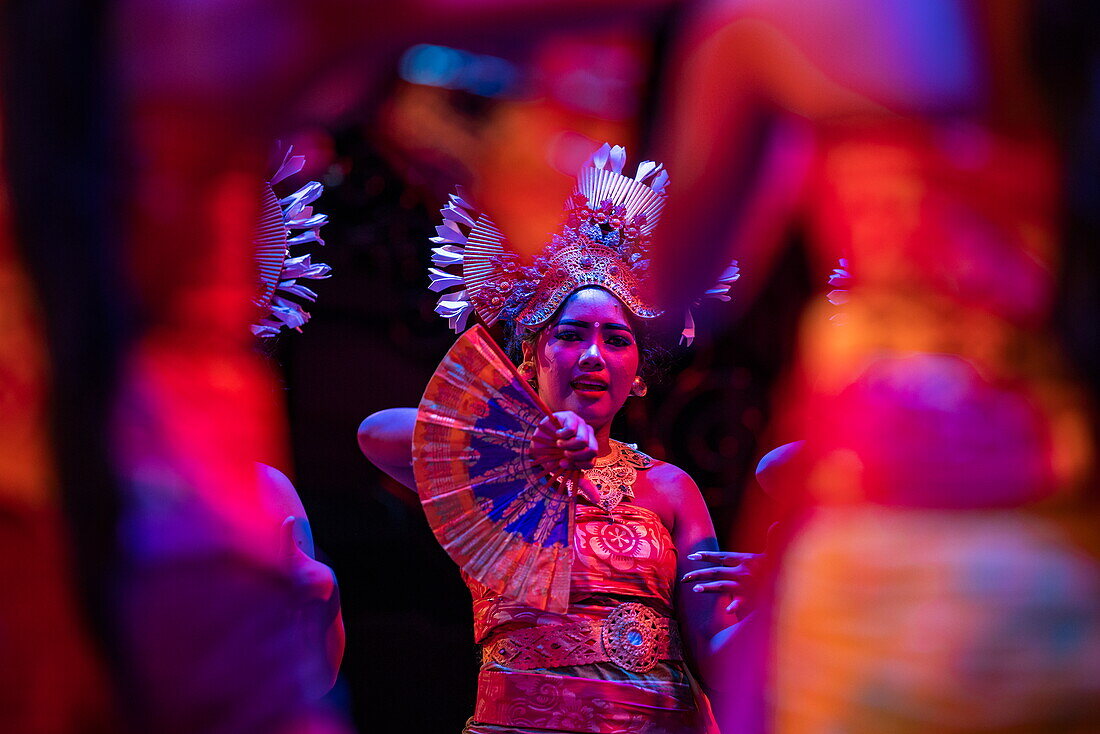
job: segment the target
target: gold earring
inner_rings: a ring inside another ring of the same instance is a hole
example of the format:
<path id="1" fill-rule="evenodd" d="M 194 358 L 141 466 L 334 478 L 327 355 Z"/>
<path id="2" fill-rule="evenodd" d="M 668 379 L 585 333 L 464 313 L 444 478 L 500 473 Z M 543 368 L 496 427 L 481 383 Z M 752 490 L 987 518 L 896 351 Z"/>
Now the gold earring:
<path id="1" fill-rule="evenodd" d="M 644 380 L 640 376 L 634 378 L 631 389 L 630 394 L 637 397 L 643 397 L 648 393 L 648 388 Z"/>
<path id="2" fill-rule="evenodd" d="M 520 375 L 532 388 L 537 390 L 537 383 L 535 377 L 535 365 L 533 360 L 526 360 L 520 364 L 517 369 Z"/>

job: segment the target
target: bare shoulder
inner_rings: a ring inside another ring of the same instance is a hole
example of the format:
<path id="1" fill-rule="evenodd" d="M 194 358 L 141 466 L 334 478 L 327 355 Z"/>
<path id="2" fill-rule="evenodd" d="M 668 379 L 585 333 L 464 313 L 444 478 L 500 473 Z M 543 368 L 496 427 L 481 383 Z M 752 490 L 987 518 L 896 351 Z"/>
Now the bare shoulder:
<path id="1" fill-rule="evenodd" d="M 654 490 L 665 499 L 675 502 L 701 496 L 698 486 L 686 471 L 670 463 L 654 459 L 653 464 L 645 473 Z"/>
<path id="2" fill-rule="evenodd" d="M 295 492 L 293 484 L 289 478 L 280 470 L 273 466 L 259 462 L 255 462 L 255 467 L 262 483 L 275 490 L 281 492 Z"/>
<path id="3" fill-rule="evenodd" d="M 686 471 L 668 462 L 654 460 L 653 466 L 641 473 L 646 477 L 647 496 L 645 503 L 657 512 L 671 533 L 678 548 L 687 549 L 684 553 L 713 545 L 714 530 L 709 511 L 698 486 Z"/>
<path id="4" fill-rule="evenodd" d="M 280 522 L 287 516 L 306 518 L 306 512 L 301 500 L 291 480 L 280 469 L 256 461 L 255 466 L 258 475 L 261 497 L 265 505 L 273 514 L 276 520 Z"/>
<path id="5" fill-rule="evenodd" d="M 670 463 L 654 459 L 650 468 L 640 472 L 635 485 L 636 501 L 655 510 L 670 529 L 679 526 L 683 517 L 696 515 L 706 510 L 700 490 L 689 474 L 680 468 Z M 644 491 L 637 491 L 643 487 Z"/>

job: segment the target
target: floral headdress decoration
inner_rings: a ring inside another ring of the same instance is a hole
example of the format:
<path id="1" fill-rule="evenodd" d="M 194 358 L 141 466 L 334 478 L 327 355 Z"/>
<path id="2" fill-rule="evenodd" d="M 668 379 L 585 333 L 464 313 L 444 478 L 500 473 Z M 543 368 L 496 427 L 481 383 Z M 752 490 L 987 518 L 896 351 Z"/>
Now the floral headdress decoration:
<path id="1" fill-rule="evenodd" d="M 545 322 L 575 290 L 590 285 L 601 286 L 613 294 L 636 316 L 647 319 L 659 316 L 663 312 L 648 300 L 644 286 L 650 271 L 649 243 L 667 199 L 668 175 L 662 164 L 643 160 L 632 177 L 623 174 L 627 154 L 623 147 L 605 144 L 593 154 L 577 176 L 575 187 L 564 203 L 565 223 L 531 264 L 524 264 L 491 219 L 477 210 L 460 186 L 441 211 L 444 222 L 436 228 L 429 288 L 441 294 L 435 310 L 456 332 L 464 330 L 469 316 L 474 312 L 487 326 L 505 318 L 532 328 Z M 728 301 L 730 285 L 740 277 L 736 261 L 723 272 L 717 284 L 702 296 Z M 690 309 L 686 313 L 682 340 L 690 344 L 695 334 Z"/>
<path id="2" fill-rule="evenodd" d="M 329 278 L 331 269 L 326 263 L 312 263 L 310 254 L 294 255 L 291 248 L 311 243 L 325 244 L 318 230 L 328 222 L 326 214 L 315 213 L 311 205 L 323 192 L 323 184 L 313 181 L 281 200 L 272 187 L 304 168 L 305 156 L 292 156 L 292 145 L 282 152 L 281 162 L 273 176 L 264 184 L 261 196 L 260 214 L 253 243 L 253 254 L 257 267 L 258 279 L 254 301 L 261 315 L 251 327 L 252 334 L 258 337 L 274 337 L 284 328 L 299 330 L 310 318 L 299 301 L 315 302 L 318 294 L 298 281 Z"/>

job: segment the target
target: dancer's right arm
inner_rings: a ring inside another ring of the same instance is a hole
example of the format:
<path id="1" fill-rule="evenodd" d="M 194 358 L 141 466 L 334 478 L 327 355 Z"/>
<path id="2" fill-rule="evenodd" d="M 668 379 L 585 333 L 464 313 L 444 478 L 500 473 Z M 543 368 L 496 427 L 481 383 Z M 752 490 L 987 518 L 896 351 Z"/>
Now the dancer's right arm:
<path id="1" fill-rule="evenodd" d="M 418 410 L 411 408 L 395 408 L 377 412 L 364 419 L 358 428 L 358 443 L 363 454 L 377 467 L 412 491 L 417 491 L 412 464 L 412 439 Z M 597 449 L 595 435 L 591 428 L 573 412 L 564 411 L 555 413 L 557 423 L 548 417 L 543 420 L 532 440 L 532 453 L 550 453 L 542 458 L 548 470 L 555 474 L 590 468 Z"/>
<path id="2" fill-rule="evenodd" d="M 394 479 L 415 492 L 416 487 L 412 464 L 412 440 L 417 412 L 416 408 L 395 408 L 377 412 L 364 419 L 358 428 L 358 443 L 363 454 L 377 467 Z"/>

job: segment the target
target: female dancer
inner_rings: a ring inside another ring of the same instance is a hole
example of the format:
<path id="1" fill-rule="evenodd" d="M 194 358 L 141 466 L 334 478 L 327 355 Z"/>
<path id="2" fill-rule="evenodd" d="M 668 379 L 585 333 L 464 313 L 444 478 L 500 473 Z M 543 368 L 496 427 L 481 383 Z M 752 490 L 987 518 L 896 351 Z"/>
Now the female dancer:
<path id="1" fill-rule="evenodd" d="M 541 421 L 532 442 L 532 452 L 560 451 L 552 471 L 583 470 L 577 495 L 569 608 L 565 613 L 546 612 L 501 596 L 464 574 L 474 599 L 475 637 L 484 648 L 476 708 L 466 732 L 703 732 L 709 727 L 707 708 L 684 661 L 688 657 L 705 680 L 715 630 L 724 621 L 712 595 L 696 594 L 675 580 L 696 567 L 691 554 L 716 549 L 714 529 L 698 488 L 682 470 L 610 438 L 611 422 L 629 396 L 645 395 L 646 320 L 659 312 L 637 295 L 646 269 L 646 241 L 662 205 L 665 176 L 660 166 L 643 162 L 634 181 L 621 174 L 625 152 L 604 146 L 580 175 L 574 194 L 565 204 L 570 220 L 531 267 L 520 267 L 491 223 L 457 195 L 445 211 L 436 264 L 460 261 L 468 274 L 485 262 L 495 262 L 493 276 L 465 284 L 469 301 L 444 295 L 437 310 L 459 322 L 473 309 L 486 321 L 510 318 L 522 349 L 521 371 L 555 415 Z M 411 447 L 416 410 L 391 409 L 368 416 L 359 429 L 359 443 L 366 457 L 415 492 Z M 434 284 L 459 285 L 441 270 L 434 270 Z M 735 272 L 717 289 L 723 296 Z"/>
<path id="2" fill-rule="evenodd" d="M 1095 731 L 1100 662 L 1100 549 L 1096 542 L 1094 445 L 1081 391 L 1071 379 L 1048 329 L 1058 261 L 1059 162 L 1048 110 L 1025 60 L 1032 3 L 1014 0 L 905 2 L 853 0 L 818 5 L 781 0 L 707 3 L 687 44 L 670 147 L 687 183 L 670 202 L 667 223 L 676 240 L 654 248 L 662 281 L 687 301 L 691 285 L 705 280 L 706 258 L 715 267 L 732 252 L 711 246 L 721 236 L 759 273 L 773 256 L 783 228 L 798 213 L 806 218 L 811 259 L 824 273 L 843 257 L 830 305 L 823 297 L 804 314 L 801 349 L 781 416 L 793 437 L 807 439 L 788 464 L 783 489 L 808 501 L 809 519 L 795 533 L 781 566 L 777 595 L 774 682 L 776 732 Z"/>

